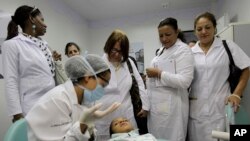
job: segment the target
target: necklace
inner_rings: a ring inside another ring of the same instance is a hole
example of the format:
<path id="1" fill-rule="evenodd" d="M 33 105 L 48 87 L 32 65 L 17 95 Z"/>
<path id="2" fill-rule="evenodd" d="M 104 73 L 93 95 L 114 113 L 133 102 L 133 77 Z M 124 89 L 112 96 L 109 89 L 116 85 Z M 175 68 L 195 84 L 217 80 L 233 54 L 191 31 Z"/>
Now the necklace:
<path id="1" fill-rule="evenodd" d="M 26 37 L 30 37 L 28 38 L 32 37 L 32 36 L 23 32 L 22 34 Z"/>
<path id="2" fill-rule="evenodd" d="M 205 54 L 207 53 L 210 48 L 211 47 L 200 47 Z"/>
<path id="3" fill-rule="evenodd" d="M 115 66 L 115 71 L 117 71 L 121 68 L 121 64 L 117 64 L 119 65 Z"/>
<path id="4" fill-rule="evenodd" d="M 111 63 L 114 67 L 116 72 L 117 71 L 121 68 L 121 62 L 112 62 Z"/>
<path id="5" fill-rule="evenodd" d="M 210 47 L 212 46 L 213 40 L 211 42 L 204 44 L 199 43 L 199 46 L 205 54 L 209 51 Z"/>
<path id="6" fill-rule="evenodd" d="M 199 46 L 204 53 L 206 54 L 209 50 L 211 46 L 201 46 L 199 43 Z"/>

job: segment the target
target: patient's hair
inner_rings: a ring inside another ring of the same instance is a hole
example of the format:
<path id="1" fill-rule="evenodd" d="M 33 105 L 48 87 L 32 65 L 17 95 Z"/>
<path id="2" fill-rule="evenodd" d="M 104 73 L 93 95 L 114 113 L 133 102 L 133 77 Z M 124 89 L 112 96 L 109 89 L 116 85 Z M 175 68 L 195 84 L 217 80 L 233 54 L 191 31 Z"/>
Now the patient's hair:
<path id="1" fill-rule="evenodd" d="M 110 137 L 111 137 L 113 133 L 114 135 L 114 131 L 112 129 L 112 124 L 114 120 L 113 120 L 110 125 L 109 129 Z"/>

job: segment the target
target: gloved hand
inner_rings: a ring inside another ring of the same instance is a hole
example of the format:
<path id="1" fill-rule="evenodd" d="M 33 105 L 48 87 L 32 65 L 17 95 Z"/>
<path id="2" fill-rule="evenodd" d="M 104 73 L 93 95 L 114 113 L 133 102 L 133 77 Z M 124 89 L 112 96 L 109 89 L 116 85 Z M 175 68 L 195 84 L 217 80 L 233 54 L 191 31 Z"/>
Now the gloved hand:
<path id="1" fill-rule="evenodd" d="M 95 119 L 96 120 L 101 119 L 101 118 L 117 109 L 120 105 L 122 103 L 115 102 L 105 110 L 104 111 L 100 111 L 98 110 L 102 105 L 101 103 L 97 104 L 92 107 L 88 109 L 84 110 L 80 118 L 79 122 L 82 123 L 86 124 L 88 127 L 89 128 L 93 128 L 94 126 Z"/>

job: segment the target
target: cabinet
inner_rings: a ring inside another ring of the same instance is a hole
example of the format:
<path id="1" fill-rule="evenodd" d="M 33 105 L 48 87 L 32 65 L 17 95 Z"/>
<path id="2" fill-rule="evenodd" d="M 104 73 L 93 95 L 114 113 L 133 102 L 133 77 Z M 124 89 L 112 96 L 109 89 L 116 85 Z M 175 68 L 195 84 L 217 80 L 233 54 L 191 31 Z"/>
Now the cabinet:
<path id="1" fill-rule="evenodd" d="M 223 39 L 227 39 L 232 40 L 241 47 L 244 52 L 250 57 L 250 23 L 232 23 L 230 24 L 217 34 L 219 36 Z M 244 93 L 244 95 L 242 100 L 241 109 L 243 110 L 248 118 L 248 121 L 250 121 L 250 79 Z M 235 120 L 239 120 L 241 119 L 237 119 Z"/>

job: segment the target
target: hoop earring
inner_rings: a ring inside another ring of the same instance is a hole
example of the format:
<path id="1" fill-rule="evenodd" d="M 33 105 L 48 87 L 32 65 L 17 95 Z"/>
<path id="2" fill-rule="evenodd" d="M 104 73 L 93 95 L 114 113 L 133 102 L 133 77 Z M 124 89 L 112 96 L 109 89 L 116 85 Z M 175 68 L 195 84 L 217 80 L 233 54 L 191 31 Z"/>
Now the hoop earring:
<path id="1" fill-rule="evenodd" d="M 36 25 L 34 23 L 32 26 L 32 31 L 34 35 L 36 32 Z"/>

